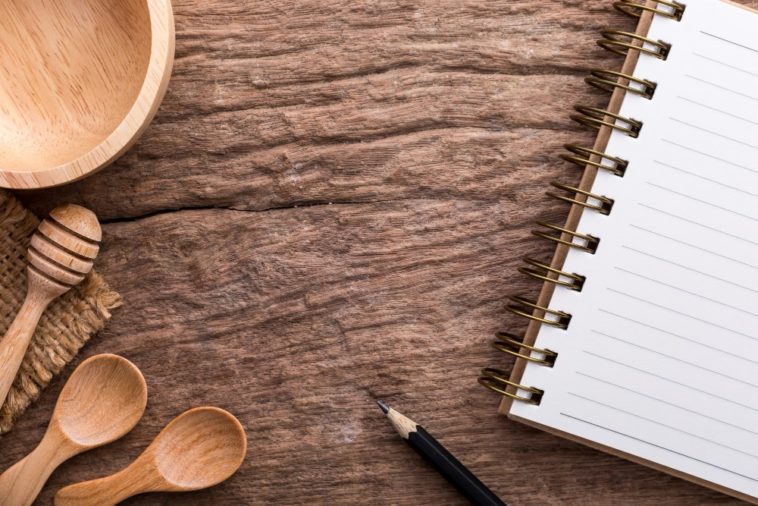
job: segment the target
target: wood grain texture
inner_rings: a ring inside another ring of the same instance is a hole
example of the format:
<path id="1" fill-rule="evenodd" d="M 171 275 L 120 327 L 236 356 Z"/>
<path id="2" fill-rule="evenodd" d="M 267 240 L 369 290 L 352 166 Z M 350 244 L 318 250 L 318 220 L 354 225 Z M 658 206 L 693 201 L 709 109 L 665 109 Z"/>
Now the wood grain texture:
<path id="1" fill-rule="evenodd" d="M 40 214 L 60 202 L 74 201 L 94 209 L 104 223 L 104 244 L 97 266 L 125 299 L 105 331 L 84 349 L 84 356 L 106 351 L 123 354 L 143 370 L 151 393 L 144 421 L 122 441 L 71 460 L 53 475 L 38 503 L 47 505 L 59 487 L 117 471 L 138 455 L 167 422 L 192 405 L 217 405 L 238 416 L 250 433 L 248 459 L 235 477 L 216 488 L 183 496 L 147 495 L 126 504 L 463 504 L 454 490 L 397 439 L 373 401 L 379 397 L 425 426 L 496 492 L 513 505 L 576 504 L 736 504 L 731 498 L 511 422 L 496 413 L 498 398 L 475 383 L 481 366 L 511 367 L 510 359 L 487 346 L 496 329 L 523 330 L 523 323 L 503 310 L 507 292 L 535 296 L 540 286 L 515 272 L 523 254 L 547 258 L 551 247 L 529 236 L 534 219 L 561 220 L 568 209 L 543 197 L 550 180 L 578 181 L 580 171 L 556 159 L 564 142 L 592 143 L 593 134 L 572 125 L 567 116 L 574 102 L 602 105 L 608 98 L 582 83 L 590 67 L 618 68 L 621 62 L 593 45 L 601 28 L 633 29 L 634 21 L 612 11 L 608 0 L 391 0 L 213 1 L 176 0 L 177 60 L 168 95 L 155 121 L 135 148 L 113 166 L 79 183 L 53 190 L 21 195 Z M 27 452 L 39 438 L 62 382 L 58 380 L 3 442 L 0 466 L 6 466 Z"/>

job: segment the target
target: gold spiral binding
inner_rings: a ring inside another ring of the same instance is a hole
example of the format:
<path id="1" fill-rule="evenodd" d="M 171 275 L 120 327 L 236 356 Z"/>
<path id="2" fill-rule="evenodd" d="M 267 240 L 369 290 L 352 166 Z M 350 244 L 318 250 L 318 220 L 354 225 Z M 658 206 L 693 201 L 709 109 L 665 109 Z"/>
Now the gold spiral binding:
<path id="1" fill-rule="evenodd" d="M 540 306 L 533 302 L 520 296 L 508 296 L 512 303 L 507 305 L 506 309 L 516 315 L 548 325 L 563 329 L 567 329 L 570 323 L 572 316 L 562 311 L 555 310 Z M 549 314 L 553 319 L 547 318 Z"/>
<path id="2" fill-rule="evenodd" d="M 603 38 L 597 41 L 598 45 L 616 54 L 625 55 L 631 50 L 666 60 L 672 48 L 671 44 L 626 31 L 607 30 L 600 33 Z M 614 92 L 617 88 L 652 100 L 657 88 L 657 83 L 625 73 L 594 68 L 585 80 L 590 85 L 605 91 Z M 639 136 L 644 123 L 600 108 L 581 106 L 574 106 L 576 114 L 570 115 L 572 119 L 583 125 L 599 130 L 605 126 L 635 138 Z M 506 373 L 497 369 L 485 368 L 477 381 L 487 388 L 511 399 L 539 406 L 544 395 L 544 390 L 511 381 Z M 568 143 L 564 148 L 569 152 L 559 155 L 564 160 L 583 168 L 592 167 L 623 177 L 630 162 L 598 150 Z M 538 323 L 566 330 L 571 322 L 572 314 L 542 306 L 521 296 L 510 296 L 506 309 L 510 312 Z M 518 337 L 507 332 L 498 332 L 492 346 L 502 352 L 538 365 L 553 367 L 558 356 L 556 352 L 526 344 Z M 526 256 L 524 266 L 519 268 L 519 272 L 532 278 L 576 291 L 581 291 L 586 281 L 585 276 L 561 270 Z M 541 229 L 531 231 L 533 235 L 570 247 L 594 254 L 599 246 L 600 238 L 541 221 L 536 223 Z M 614 204 L 614 199 L 554 181 L 552 187 L 564 193 L 549 190 L 546 194 L 561 201 L 609 215 Z M 656 5 L 630 0 L 614 1 L 614 9 L 639 18 L 645 11 L 681 21 L 685 9 L 684 5 L 672 0 L 658 0 Z"/>
<path id="3" fill-rule="evenodd" d="M 567 144 L 563 147 L 572 154 L 561 154 L 560 157 L 564 160 L 575 164 L 584 169 L 587 165 L 608 171 L 618 176 L 623 177 L 628 166 L 629 162 L 620 158 L 612 156 L 596 150 L 579 146 L 574 144 Z M 613 161 L 613 165 L 603 164 L 602 159 Z M 592 156 L 600 158 L 601 162 L 593 161 Z"/>
<path id="4" fill-rule="evenodd" d="M 553 232 L 559 232 L 557 236 L 542 230 L 533 230 L 532 234 L 551 241 L 578 249 L 594 254 L 599 246 L 600 239 L 591 235 L 583 234 L 555 225 L 540 221 L 536 224 Z M 563 234 L 571 236 L 571 241 L 563 239 Z M 573 240 L 578 239 L 584 243 L 578 243 Z"/>
<path id="5" fill-rule="evenodd" d="M 547 195 L 564 202 L 581 206 L 585 208 L 594 210 L 605 215 L 609 215 L 614 204 L 614 200 L 604 196 L 596 194 L 558 182 L 551 182 L 552 186 L 573 195 L 583 195 L 587 200 L 579 200 L 575 197 L 573 198 L 550 191 L 546 192 Z M 593 203 L 594 200 L 599 203 Z"/>
<path id="6" fill-rule="evenodd" d="M 651 81 L 619 72 L 601 69 L 592 69 L 590 77 L 585 78 L 585 82 L 599 89 L 612 92 L 616 88 L 620 88 L 632 93 L 642 96 L 648 99 L 652 99 L 657 88 L 657 84 Z M 632 83 L 636 83 L 639 87 L 632 86 Z"/>
<path id="7" fill-rule="evenodd" d="M 616 54 L 626 56 L 629 50 L 636 50 L 656 57 L 663 60 L 666 60 L 670 52 L 672 45 L 660 40 L 657 41 L 631 32 L 616 30 L 607 30 L 601 32 L 603 39 L 597 40 L 597 44 L 601 47 Z M 632 43 L 636 41 L 642 42 L 642 45 L 636 45 Z M 645 46 L 645 43 L 652 46 L 656 49 L 651 49 Z"/>
<path id="8" fill-rule="evenodd" d="M 498 332 L 496 336 L 498 340 L 493 342 L 492 346 L 496 349 L 504 353 L 509 354 L 515 357 L 524 359 L 534 363 L 548 367 L 553 367 L 559 354 L 548 349 L 543 349 L 524 344 L 518 337 L 513 334 L 506 332 Z M 531 355 L 533 351 L 543 356 L 545 358 L 537 358 Z M 526 349 L 531 353 L 525 354 L 521 353 L 521 349 Z"/>
<path id="9" fill-rule="evenodd" d="M 517 270 L 523 274 L 544 282 L 548 282 L 569 288 L 575 291 L 581 291 L 586 280 L 586 277 L 575 273 L 570 273 L 554 268 L 547 264 L 536 260 L 526 256 L 523 260 L 529 267 L 521 267 Z M 550 277 L 550 274 L 554 274 L 558 277 Z"/>
<path id="10" fill-rule="evenodd" d="M 664 6 L 669 7 L 672 11 L 666 11 L 662 9 L 645 5 L 628 0 L 614 2 L 613 6 L 616 10 L 634 17 L 640 17 L 644 11 L 648 11 L 658 15 L 681 21 L 686 8 L 686 6 L 677 2 L 662 0 L 658 0 L 657 3 Z"/>
<path id="11" fill-rule="evenodd" d="M 575 114 L 570 116 L 571 119 L 585 126 L 598 130 L 604 126 L 612 128 L 629 136 L 635 138 L 639 136 L 643 123 L 637 120 L 625 117 L 600 108 L 577 105 L 573 108 L 580 114 Z M 607 121 L 607 117 L 613 118 L 613 121 Z"/>
<path id="12" fill-rule="evenodd" d="M 477 381 L 485 387 L 502 395 L 518 401 L 524 402 L 535 405 L 540 405 L 544 392 L 543 390 L 533 387 L 526 386 L 515 383 L 508 380 L 505 373 L 497 369 L 489 368 L 481 369 L 481 375 Z M 529 397 L 511 393 L 507 391 L 507 387 L 512 387 L 529 393 Z"/>

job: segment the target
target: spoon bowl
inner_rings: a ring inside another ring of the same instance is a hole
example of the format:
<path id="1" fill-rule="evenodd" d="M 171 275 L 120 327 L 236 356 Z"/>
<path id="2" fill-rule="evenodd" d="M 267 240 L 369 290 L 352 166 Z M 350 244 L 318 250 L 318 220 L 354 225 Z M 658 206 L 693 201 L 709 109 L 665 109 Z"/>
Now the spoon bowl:
<path id="1" fill-rule="evenodd" d="M 142 417 L 147 401 L 147 389 L 145 381 L 139 370 L 130 362 L 115 355 L 99 355 L 82 363 L 65 386 L 59 398 L 53 418 L 53 424 L 68 441 L 81 447 L 89 449 L 109 443 L 121 437 L 132 429 Z"/>
<path id="2" fill-rule="evenodd" d="M 156 468 L 158 472 L 167 483 L 183 490 L 196 490 L 211 487 L 227 479 L 236 472 L 245 457 L 247 441 L 244 429 L 236 418 L 222 409 L 206 407 L 187 411 L 169 423 L 156 439 L 152 448 Z"/>
<path id="3" fill-rule="evenodd" d="M 173 61 L 175 34 L 170 0 L 5 0 L 0 18 L 0 186 L 12 188 L 37 188 L 62 184 L 82 177 L 108 164 L 125 151 L 138 137 L 153 117 L 166 90 Z"/>

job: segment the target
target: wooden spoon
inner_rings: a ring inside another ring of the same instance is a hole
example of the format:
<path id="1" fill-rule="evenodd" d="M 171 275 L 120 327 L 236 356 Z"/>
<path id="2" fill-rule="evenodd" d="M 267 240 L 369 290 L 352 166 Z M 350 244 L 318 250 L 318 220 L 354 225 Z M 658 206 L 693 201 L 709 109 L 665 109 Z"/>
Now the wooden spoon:
<path id="1" fill-rule="evenodd" d="M 0 343 L 0 406 L 4 403 L 42 313 L 51 301 L 81 282 L 90 271 L 98 251 L 101 238 L 101 229 L 96 216 L 91 211 L 76 205 L 65 205 L 52 210 L 49 218 L 42 221 L 32 238 L 28 252 L 29 264 L 27 271 L 27 293 L 26 298 L 16 317 Z"/>
<path id="2" fill-rule="evenodd" d="M 171 492 L 192 491 L 211 487 L 227 479 L 236 472 L 244 460 L 247 449 L 247 439 L 243 427 L 235 417 L 222 409 L 211 407 L 201 407 L 186 411 L 167 425 L 145 451 L 128 467 L 110 476 L 65 487 L 55 495 L 54 506 L 112 506 L 134 495 L 149 492 Z"/>
<path id="3" fill-rule="evenodd" d="M 75 370 L 62 390 L 46 433 L 38 446 L 30 454 L 0 475 L 0 503 L 4 506 L 27 506 L 32 504 L 52 472 L 62 463 L 75 455 L 111 442 L 125 435 L 136 425 L 144 412 L 147 400 L 147 389 L 144 378 L 136 366 L 124 358 L 114 355 L 98 355 L 85 361 Z"/>

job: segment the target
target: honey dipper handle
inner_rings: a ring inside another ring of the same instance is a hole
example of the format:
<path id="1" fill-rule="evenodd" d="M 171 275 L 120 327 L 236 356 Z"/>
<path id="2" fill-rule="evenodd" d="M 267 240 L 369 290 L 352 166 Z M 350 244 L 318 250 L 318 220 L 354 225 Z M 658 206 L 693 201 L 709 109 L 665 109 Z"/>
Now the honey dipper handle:
<path id="1" fill-rule="evenodd" d="M 113 506 L 135 495 L 158 489 L 150 486 L 147 481 L 151 480 L 150 476 L 141 472 L 137 466 L 132 465 L 128 468 L 109 476 L 67 486 L 57 492 L 54 499 L 54 506 Z"/>
<path id="2" fill-rule="evenodd" d="M 37 298 L 27 297 L 16 317 L 8 329 L 0 344 L 0 406 L 3 405 L 17 373 L 38 322 L 47 305 L 47 301 L 41 301 Z"/>

